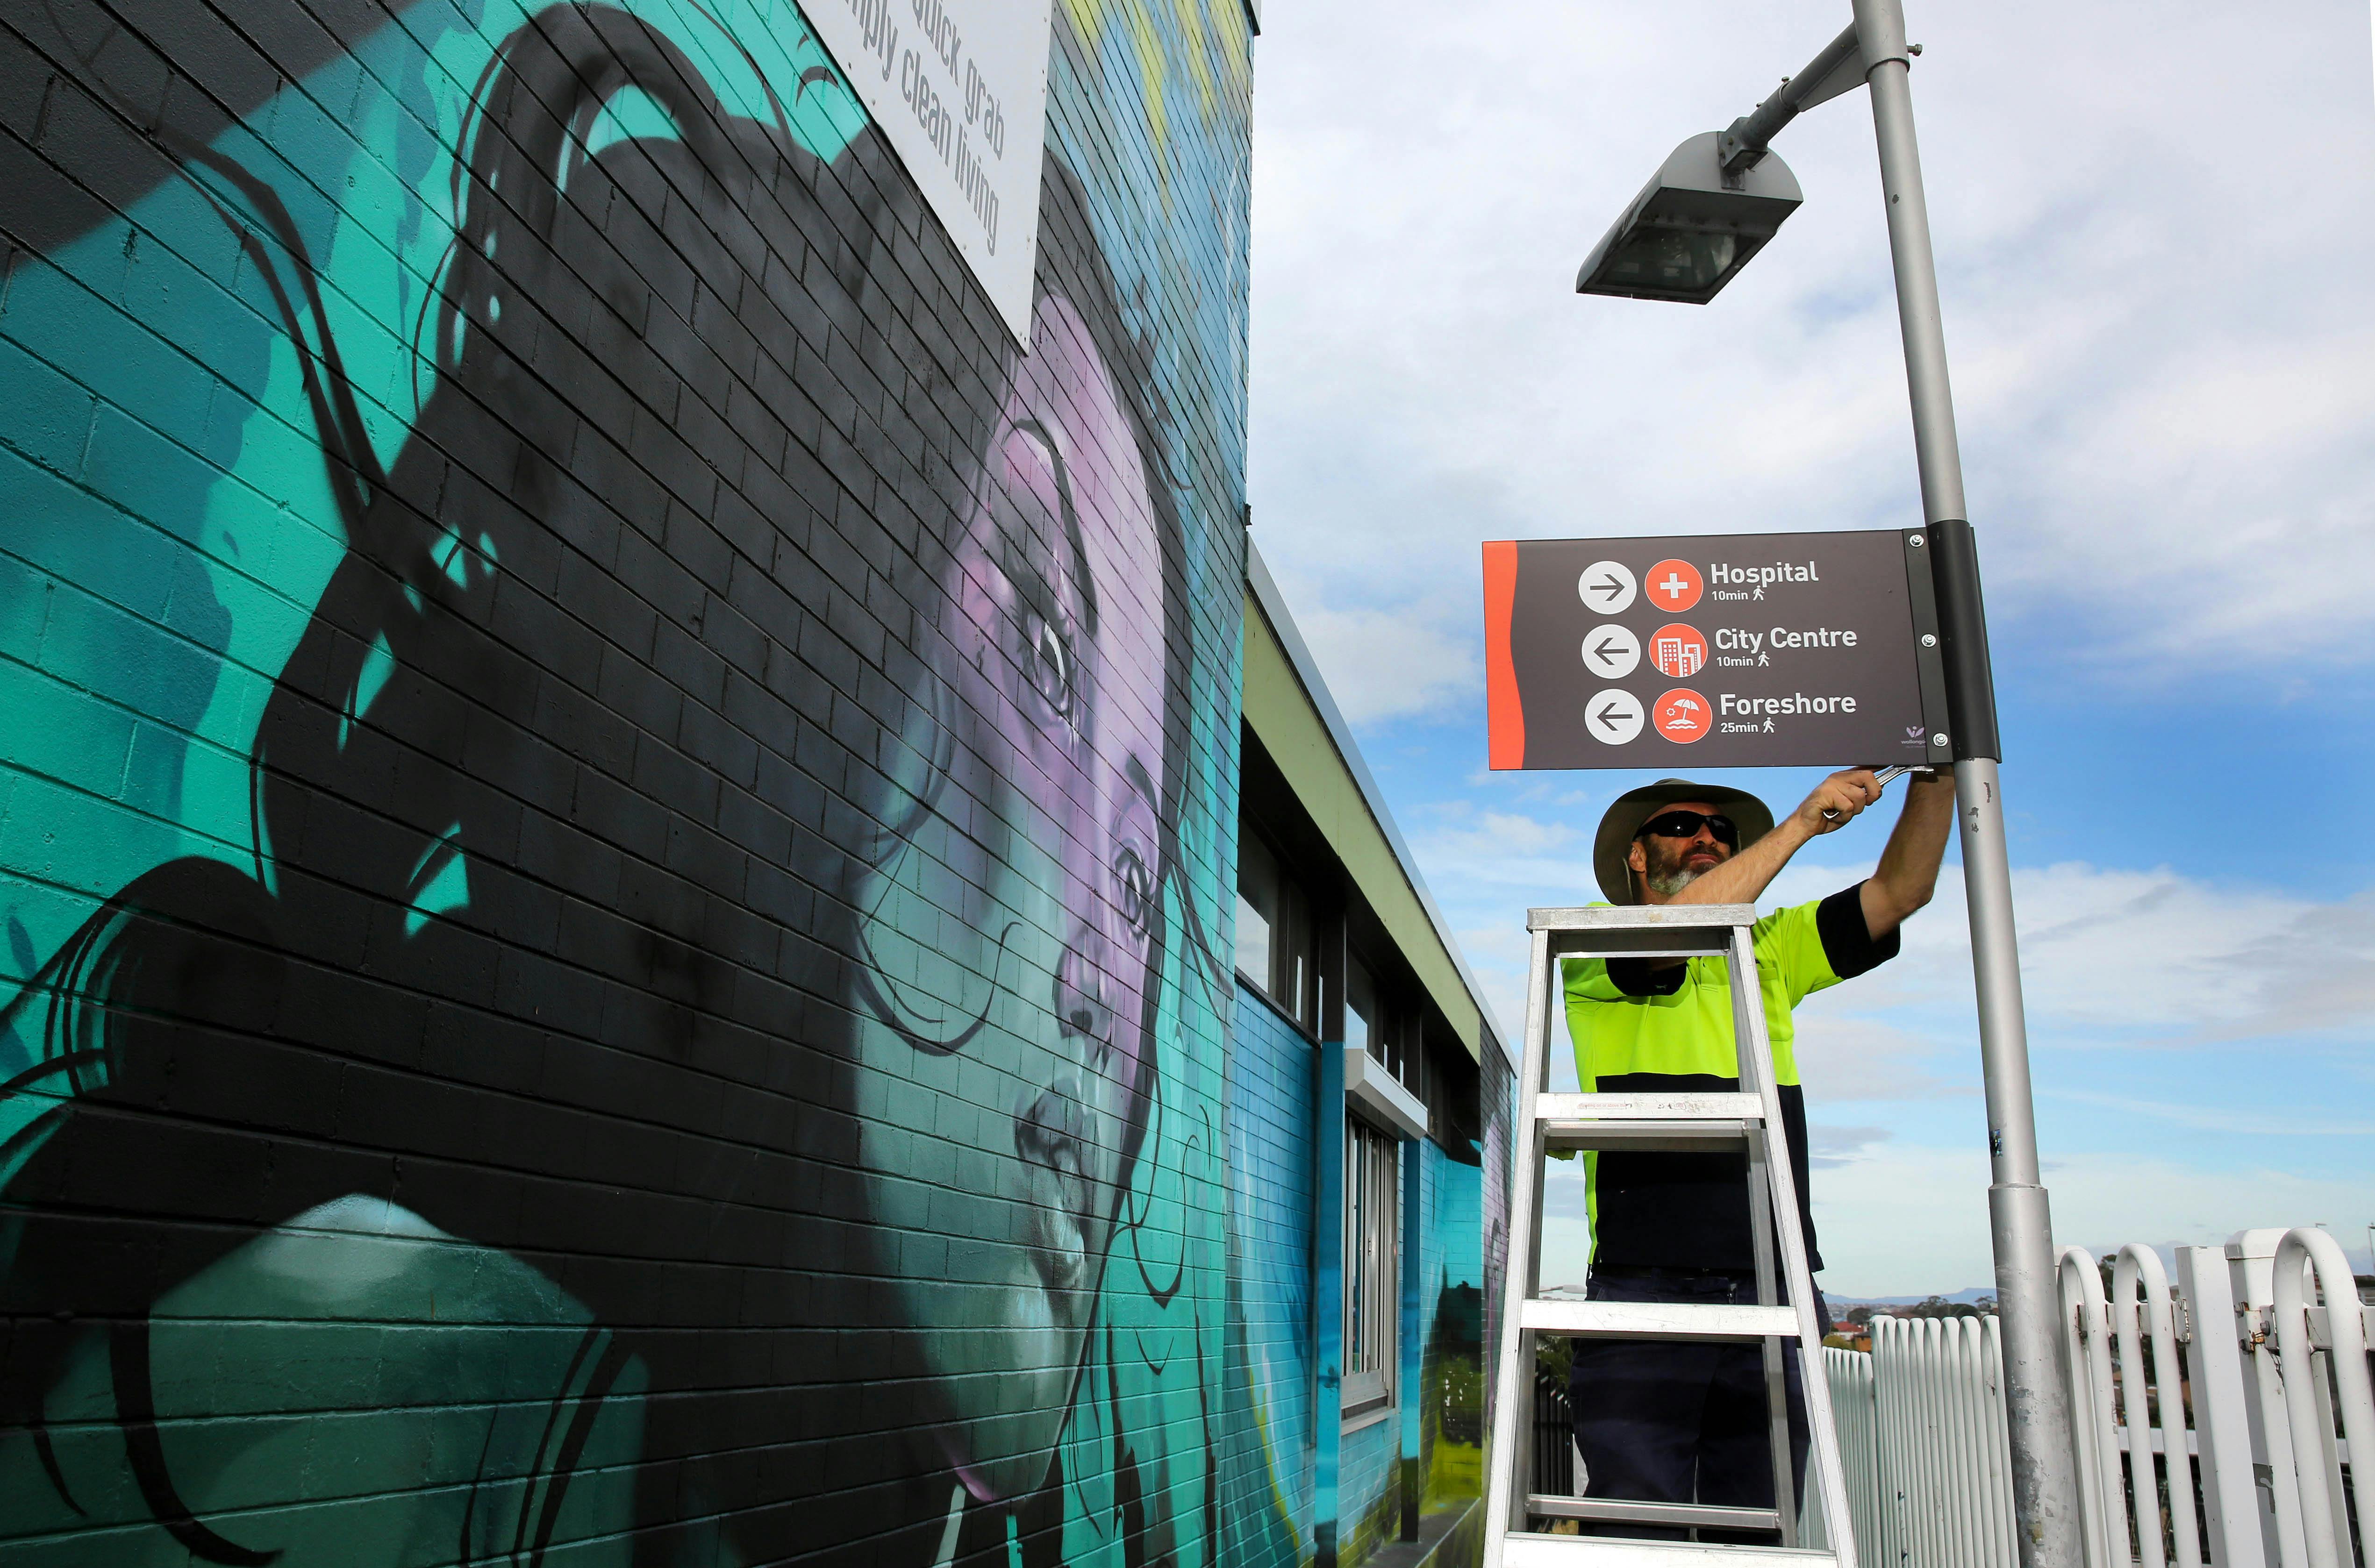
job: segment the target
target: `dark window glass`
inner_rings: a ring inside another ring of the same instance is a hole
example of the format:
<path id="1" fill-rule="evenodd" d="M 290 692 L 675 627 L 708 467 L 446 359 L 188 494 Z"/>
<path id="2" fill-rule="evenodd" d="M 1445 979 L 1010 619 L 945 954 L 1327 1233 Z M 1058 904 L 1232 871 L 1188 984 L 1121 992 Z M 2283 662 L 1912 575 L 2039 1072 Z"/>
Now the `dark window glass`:
<path id="1" fill-rule="evenodd" d="M 1307 1030 L 1317 1030 L 1317 1000 L 1313 961 L 1315 941 L 1307 897 L 1270 849 L 1249 827 L 1240 824 L 1236 957 L 1237 971 Z"/>

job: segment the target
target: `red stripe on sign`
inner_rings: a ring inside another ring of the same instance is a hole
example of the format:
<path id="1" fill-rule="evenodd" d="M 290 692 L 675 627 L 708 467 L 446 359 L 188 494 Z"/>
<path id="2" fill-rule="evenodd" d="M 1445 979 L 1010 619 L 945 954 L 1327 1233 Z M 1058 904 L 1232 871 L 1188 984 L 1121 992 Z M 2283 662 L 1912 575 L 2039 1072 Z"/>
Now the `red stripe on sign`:
<path id="1" fill-rule="evenodd" d="M 1522 704 L 1512 657 L 1511 640 L 1518 554 L 1515 541 L 1486 542 L 1483 547 L 1483 587 L 1486 638 L 1489 767 L 1495 770 L 1518 769 L 1524 766 L 1525 729 Z"/>

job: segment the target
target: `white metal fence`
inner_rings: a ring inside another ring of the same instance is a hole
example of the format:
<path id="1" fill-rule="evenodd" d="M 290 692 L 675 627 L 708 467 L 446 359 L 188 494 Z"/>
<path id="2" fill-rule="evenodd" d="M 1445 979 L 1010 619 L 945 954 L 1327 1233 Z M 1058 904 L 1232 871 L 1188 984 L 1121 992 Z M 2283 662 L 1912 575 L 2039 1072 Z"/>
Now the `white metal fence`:
<path id="1" fill-rule="evenodd" d="M 1998 1326 L 1992 1318 L 1877 1319 L 1871 1353 L 1829 1349 L 1826 1362 L 1855 1527 L 1865 1561 L 1878 1568 L 2003 1568 L 2016 1561 Z"/>
<path id="2" fill-rule="evenodd" d="M 2089 1568 L 2370 1568 L 2362 1528 L 2375 1487 L 2350 1457 L 2375 1453 L 2375 1393 L 2368 1349 L 2375 1309 L 2363 1305 L 2339 1245 L 2320 1230 L 2240 1232 L 2224 1247 L 2177 1248 L 2174 1285 L 2154 1249 L 2131 1244 L 2117 1255 L 2108 1295 L 2096 1259 L 2074 1247 L 2061 1256 L 2061 1304 Z M 1830 1350 L 1826 1361 L 1858 1539 L 1873 1568 L 2015 1568 L 2000 1343 L 1993 1319 L 1879 1320 L 1871 1354 Z"/>

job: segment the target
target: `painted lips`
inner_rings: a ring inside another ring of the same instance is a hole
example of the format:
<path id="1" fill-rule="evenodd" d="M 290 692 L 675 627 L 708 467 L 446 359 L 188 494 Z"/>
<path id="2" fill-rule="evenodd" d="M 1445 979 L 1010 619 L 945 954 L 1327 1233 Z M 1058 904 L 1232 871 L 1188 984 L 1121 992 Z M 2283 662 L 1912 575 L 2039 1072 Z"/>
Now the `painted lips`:
<path id="1" fill-rule="evenodd" d="M 1078 1326 L 1073 1303 L 1082 1290 L 1088 1269 L 1093 1183 L 1085 1168 L 1087 1144 L 1083 1133 L 1087 1114 L 1069 1080 L 1046 1090 L 1017 1115 L 1014 1145 L 1027 1170 L 1027 1251 L 1052 1301 L 1057 1317 L 1068 1326 Z"/>

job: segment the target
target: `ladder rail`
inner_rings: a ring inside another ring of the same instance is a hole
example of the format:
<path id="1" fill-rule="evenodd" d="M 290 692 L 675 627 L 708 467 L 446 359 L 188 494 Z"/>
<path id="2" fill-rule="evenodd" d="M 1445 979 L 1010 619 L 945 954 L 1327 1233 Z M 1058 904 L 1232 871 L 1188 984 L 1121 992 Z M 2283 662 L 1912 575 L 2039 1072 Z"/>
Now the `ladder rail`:
<path id="1" fill-rule="evenodd" d="M 1795 1173 L 1789 1154 L 1758 973 L 1754 961 L 1753 923 L 1733 927 L 1731 963 L 1736 1045 L 1743 1068 L 1743 1089 L 1754 1072 L 1755 1091 L 1764 1106 L 1766 1133 L 1785 1139 L 1778 1157 L 1767 1161 L 1773 1208 L 1779 1212 L 1768 1233 L 1779 1237 L 1784 1277 L 1790 1280 L 1800 1329 L 1801 1382 L 1810 1432 L 1810 1466 L 1822 1504 L 1826 1544 L 1839 1568 L 1857 1568 L 1857 1555 L 1822 1351 L 1822 1325 L 1815 1323 L 1812 1273 L 1800 1218 Z M 1778 1499 L 1794 1491 L 1794 1475 L 1789 1475 L 1791 1486 L 1776 1493 Z"/>
<path id="2" fill-rule="evenodd" d="M 1538 1291 L 1539 1241 L 1539 1195 L 1543 1154 L 1534 1098 L 1545 1091 L 1549 1005 L 1550 933 L 1537 928 L 1532 933 L 1522 1055 L 1511 1142 L 1509 1244 L 1504 1266 L 1503 1296 L 1492 1430 L 1504 1440 L 1493 1442 L 1489 1463 L 1483 1568 L 1500 1568 L 1513 1500 L 1521 1493 L 1517 1478 L 1531 1479 L 1530 1419 L 1519 1420 L 1518 1400 L 1524 1397 L 1530 1415 L 1533 1339 L 1523 1325 L 1524 1303 Z"/>
<path id="3" fill-rule="evenodd" d="M 1773 1212 L 1768 1165 L 1772 1163 L 1765 1123 L 1745 1133 L 1745 1171 L 1757 1304 L 1769 1307 L 1782 1304 L 1777 1286 L 1771 1228 Z M 1768 1413 L 1768 1456 L 1777 1499 L 1787 1496 L 1795 1501 L 1797 1492 L 1793 1446 L 1790 1442 L 1786 1373 L 1779 1338 L 1768 1336 L 1759 1340 Z M 1786 1549 L 1799 1546 L 1797 1508 L 1780 1509 L 1782 1544 Z M 1787 1164 L 1786 1138 L 1781 1162 Z"/>

